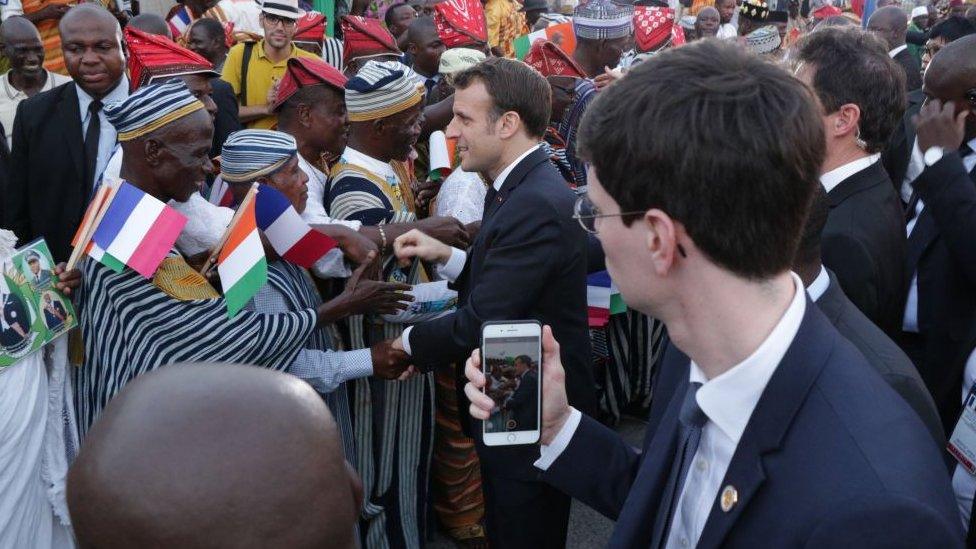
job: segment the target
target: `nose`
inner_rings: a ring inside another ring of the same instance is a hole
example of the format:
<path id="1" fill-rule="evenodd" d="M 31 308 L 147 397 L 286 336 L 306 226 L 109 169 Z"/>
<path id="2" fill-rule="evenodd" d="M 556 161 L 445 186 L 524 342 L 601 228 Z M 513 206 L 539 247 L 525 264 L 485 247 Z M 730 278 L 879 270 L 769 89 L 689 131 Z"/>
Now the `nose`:
<path id="1" fill-rule="evenodd" d="M 207 111 L 210 115 L 214 120 L 218 111 L 218 108 L 210 95 L 203 95 L 202 101 Z"/>
<path id="2" fill-rule="evenodd" d="M 215 175 L 215 169 L 214 165 L 209 156 L 205 156 L 204 161 L 202 167 L 205 174 L 210 175 Z"/>
<path id="3" fill-rule="evenodd" d="M 448 138 L 457 138 L 461 135 L 457 128 L 456 122 L 457 118 L 452 118 L 451 122 L 448 125 L 445 129 L 445 136 Z"/>

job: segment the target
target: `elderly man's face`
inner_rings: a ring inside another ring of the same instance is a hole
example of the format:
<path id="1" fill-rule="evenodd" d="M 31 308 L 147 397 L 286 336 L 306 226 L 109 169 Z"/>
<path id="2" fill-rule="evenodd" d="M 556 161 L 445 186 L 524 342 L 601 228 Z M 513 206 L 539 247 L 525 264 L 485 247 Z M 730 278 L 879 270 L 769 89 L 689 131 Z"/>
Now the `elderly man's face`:
<path id="1" fill-rule="evenodd" d="M 185 75 L 181 77 L 187 85 L 191 93 L 199 100 L 203 103 L 205 108 L 210 115 L 212 120 L 215 119 L 218 109 L 212 98 L 212 87 L 210 83 L 209 77 L 197 74 L 192 75 Z"/>
<path id="2" fill-rule="evenodd" d="M 303 213 L 307 205 L 308 191 L 307 183 L 308 177 L 299 165 L 297 155 L 296 155 L 276 171 L 267 177 L 265 182 L 286 196 L 298 213 Z"/>
<path id="3" fill-rule="evenodd" d="M 204 110 L 199 110 L 148 136 L 145 140 L 142 149 L 162 186 L 160 190 L 164 196 L 156 198 L 186 202 L 194 192 L 199 191 L 209 174 L 213 172 L 213 165 L 209 157 L 213 134 L 213 124 L 209 114 Z"/>

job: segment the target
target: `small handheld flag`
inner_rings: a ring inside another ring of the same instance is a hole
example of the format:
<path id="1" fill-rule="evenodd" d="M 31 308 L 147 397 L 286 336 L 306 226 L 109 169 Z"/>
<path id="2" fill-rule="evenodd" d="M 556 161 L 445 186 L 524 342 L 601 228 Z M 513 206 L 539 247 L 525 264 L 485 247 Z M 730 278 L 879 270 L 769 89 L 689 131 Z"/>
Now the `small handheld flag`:
<path id="1" fill-rule="evenodd" d="M 105 210 L 104 215 L 94 232 L 93 240 L 104 252 L 148 278 L 152 276 L 156 269 L 172 248 L 186 223 L 187 218 L 158 199 L 123 181 Z"/>
<path id="2" fill-rule="evenodd" d="M 219 253 L 217 267 L 223 289 L 229 317 L 233 318 L 239 310 L 243 308 L 267 281 L 267 263 L 264 250 L 256 224 L 254 190 L 252 189 L 238 210 L 234 220 L 228 228 L 225 241 Z"/>
<path id="3" fill-rule="evenodd" d="M 256 200 L 256 215 L 257 225 L 265 235 L 272 248 L 287 261 L 309 269 L 323 256 L 338 245 L 335 240 L 309 226 L 301 217 L 286 197 L 278 191 L 267 185 L 260 185 Z"/>
<path id="4" fill-rule="evenodd" d="M 601 271 L 588 275 L 587 280 L 588 325 L 592 328 L 599 328 L 605 326 L 609 321 L 609 316 L 627 311 L 621 296 L 613 284 L 607 271 Z"/>
<path id="5" fill-rule="evenodd" d="M 575 50 L 576 44 L 575 34 L 572 25 L 572 21 L 560 24 L 549 26 L 526 35 L 519 36 L 513 42 L 515 54 L 517 59 L 522 60 L 529 51 L 531 47 L 537 40 L 550 41 L 554 43 L 568 55 L 572 56 Z"/>
<path id="6" fill-rule="evenodd" d="M 72 240 L 73 251 L 67 265 L 67 270 L 74 269 L 83 255 L 88 255 L 116 272 L 121 272 L 125 266 L 116 259 L 105 253 L 103 249 L 97 246 L 92 239 L 93 234 L 103 217 L 119 186 L 119 181 L 104 181 L 99 187 L 88 207 L 80 225 Z"/>

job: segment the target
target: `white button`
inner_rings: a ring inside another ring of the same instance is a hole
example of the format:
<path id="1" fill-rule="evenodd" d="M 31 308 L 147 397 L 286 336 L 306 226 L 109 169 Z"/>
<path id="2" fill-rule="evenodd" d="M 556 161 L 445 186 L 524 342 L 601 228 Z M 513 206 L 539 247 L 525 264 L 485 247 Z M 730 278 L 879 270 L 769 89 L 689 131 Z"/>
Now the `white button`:
<path id="1" fill-rule="evenodd" d="M 517 437 L 515 434 L 512 434 L 508 435 L 508 441 L 512 443 L 513 443 L 516 441 Z"/>
<path id="2" fill-rule="evenodd" d="M 689 546 L 689 542 L 687 538 L 681 538 L 680 542 L 682 546 L 683 547 L 687 547 Z"/>
<path id="3" fill-rule="evenodd" d="M 707 461 L 704 459 L 700 459 L 696 461 L 696 466 L 699 471 L 705 471 L 707 468 Z"/>

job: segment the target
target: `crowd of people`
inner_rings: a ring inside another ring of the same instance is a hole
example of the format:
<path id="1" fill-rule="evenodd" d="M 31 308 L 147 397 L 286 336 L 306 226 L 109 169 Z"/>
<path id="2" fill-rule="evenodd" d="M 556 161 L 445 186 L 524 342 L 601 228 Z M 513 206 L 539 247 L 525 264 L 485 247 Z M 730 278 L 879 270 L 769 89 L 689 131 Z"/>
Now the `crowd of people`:
<path id="1" fill-rule="evenodd" d="M 27 256 L 30 283 L 53 282 L 77 312 L 78 328 L 0 371 L 0 547 L 242 546 L 423 547 L 438 529 L 462 547 L 564 547 L 573 497 L 615 521 L 611 547 L 780 546 L 959 547 L 976 542 L 976 5 L 957 0 L 523 0 L 386 0 L 334 2 L 326 15 L 301 0 L 184 0 L 165 14 L 140 13 L 138 2 L 9 1 L 0 5 L 0 268 L 19 246 L 44 238 L 57 266 Z M 265 241 L 267 279 L 234 315 L 212 260 L 257 186 L 279 192 L 301 221 L 337 244 L 303 267 Z M 121 180 L 177 211 L 187 223 L 150 277 L 90 253 L 69 266 L 89 204 Z M 543 358 L 479 356 L 484 322 L 530 319 L 543 323 Z M 481 433 L 536 424 L 540 444 L 485 447 Z M 28 335 L 25 311 L 3 301 L 1 351 Z M 624 413 L 648 420 L 642 449 L 632 448 L 612 429 Z M 42 308 L 46 327 L 65 331 L 69 309 L 49 291 Z M 541 416 L 525 404 L 542 386 Z"/>

